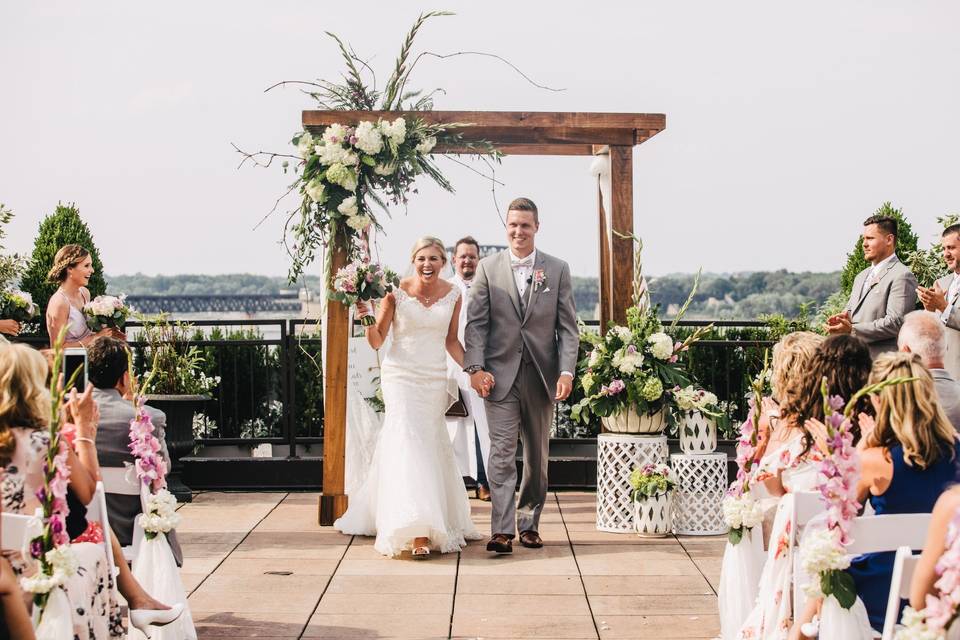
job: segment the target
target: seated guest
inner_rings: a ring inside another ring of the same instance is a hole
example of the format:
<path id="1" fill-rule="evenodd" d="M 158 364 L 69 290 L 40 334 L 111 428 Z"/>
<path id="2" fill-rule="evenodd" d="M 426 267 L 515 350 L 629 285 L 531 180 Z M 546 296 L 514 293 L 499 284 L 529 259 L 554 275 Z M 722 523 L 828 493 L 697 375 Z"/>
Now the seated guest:
<path id="1" fill-rule="evenodd" d="M 2 612 L 0 619 L 0 638 L 12 638 L 20 640 L 34 640 L 35 636 L 31 619 L 26 606 L 27 599 L 20 587 L 17 577 L 12 567 L 6 558 L 0 557 L 0 608 Z"/>
<path id="2" fill-rule="evenodd" d="M 40 504 L 35 494 L 43 487 L 43 464 L 49 450 L 48 427 L 50 400 L 46 385 L 48 370 L 46 361 L 40 353 L 24 345 L 0 346 L 0 460 L 4 473 L 0 489 L 4 511 L 31 515 Z M 69 544 L 81 567 L 63 586 L 71 605 L 75 637 L 82 639 L 124 637 L 120 606 L 115 595 L 113 578 L 107 569 L 107 560 L 103 545 L 104 535 L 110 535 L 115 557 L 123 557 L 114 536 L 82 521 L 72 528 L 68 520 L 68 533 L 81 532 L 81 536 Z M 96 439 L 96 408 L 92 400 L 92 387 L 79 398 L 75 393 L 65 408 L 76 428 L 75 446 L 82 445 L 78 454 L 70 445 L 67 461 L 70 472 L 68 489 L 80 505 L 91 502 L 95 490 L 96 452 L 90 444 Z M 158 602 L 147 594 L 132 575 L 125 563 L 120 562 L 117 583 L 119 590 L 129 604 L 131 623 L 142 631 L 152 624 L 167 624 L 179 616 L 183 608 L 179 603 L 172 608 Z M 29 560 L 15 551 L 6 553 L 18 574 L 28 574 L 36 569 Z"/>
<path id="3" fill-rule="evenodd" d="M 100 413 L 97 441 L 97 452 L 101 467 L 123 467 L 134 462 L 129 446 L 130 421 L 135 417 L 135 411 L 130 395 L 132 391 L 128 367 L 128 352 L 125 343 L 110 337 L 100 337 L 92 341 L 87 350 L 88 362 L 88 377 L 94 388 L 93 396 Z M 140 496 L 107 493 L 106 497 L 110 521 L 121 545 L 127 546 L 132 544 L 134 519 L 141 513 Z M 146 406 L 155 428 L 154 434 L 159 441 L 161 448 L 160 453 L 169 465 L 169 457 L 164 436 L 166 417 L 162 411 Z M 178 565 L 182 567 L 182 550 L 177 540 L 175 530 L 166 535 Z"/>
<path id="4" fill-rule="evenodd" d="M 926 541 L 912 578 L 910 592 L 910 605 L 916 612 L 926 608 L 926 595 L 939 596 L 934 584 L 941 578 L 936 569 L 937 563 L 948 547 L 948 530 L 957 517 L 960 510 L 960 488 L 953 487 L 942 494 L 934 506 Z M 954 638 L 957 630 L 955 622 L 948 630 L 948 638 Z"/>
<path id="5" fill-rule="evenodd" d="M 863 435 L 859 445 L 861 473 L 857 487 L 860 502 L 868 499 L 877 515 L 904 513 L 930 513 L 942 492 L 957 481 L 960 446 L 954 429 L 936 400 L 933 379 L 916 354 L 888 353 L 878 357 L 873 366 L 870 383 L 901 377 L 915 377 L 913 381 L 887 387 L 871 398 L 876 411 L 876 420 L 862 417 L 860 423 Z M 872 627 L 879 632 L 883 626 L 895 552 L 883 552 L 863 555 L 853 559 L 847 571 L 853 576 L 858 595 L 864 604 Z M 803 637 L 798 628 L 815 614 L 820 601 L 812 601 L 794 626 L 793 637 Z"/>
<path id="6" fill-rule="evenodd" d="M 945 368 L 945 360 L 947 347 L 945 329 L 941 320 L 936 314 L 926 311 L 915 311 L 906 315 L 898 339 L 899 351 L 917 354 L 934 379 L 936 392 L 941 406 L 954 428 L 960 431 L 960 383 L 955 380 Z"/>

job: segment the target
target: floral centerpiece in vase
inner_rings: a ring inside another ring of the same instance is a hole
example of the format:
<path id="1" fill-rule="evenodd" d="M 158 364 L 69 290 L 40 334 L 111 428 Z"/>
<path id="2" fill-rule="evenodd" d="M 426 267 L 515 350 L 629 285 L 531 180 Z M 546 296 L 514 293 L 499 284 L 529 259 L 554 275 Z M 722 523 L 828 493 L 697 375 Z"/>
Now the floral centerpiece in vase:
<path id="1" fill-rule="evenodd" d="M 675 402 L 671 389 L 690 385 L 691 381 L 679 360 L 681 354 L 713 326 L 700 327 L 682 342 L 675 342 L 666 332 L 657 315 L 658 309 L 650 306 L 649 294 L 641 270 L 640 254 L 642 246 L 638 238 L 633 238 L 637 245 L 634 269 L 634 305 L 627 310 L 626 326 L 610 324 L 605 335 L 586 334 L 583 338 L 593 346 L 587 357 L 586 370 L 578 382 L 586 396 L 572 407 L 571 418 L 586 423 L 593 416 L 598 416 L 608 432 L 653 435 L 661 433 L 666 426 Z M 673 329 L 693 299 L 699 279 L 699 275 L 686 302 L 671 325 Z"/>
<path id="2" fill-rule="evenodd" d="M 660 463 L 656 464 L 647 464 L 632 471 L 630 478 L 634 508 L 634 524 L 638 535 L 646 537 L 663 537 L 672 533 L 672 504 L 673 492 L 676 486 L 676 477 L 672 469 L 667 464 Z"/>
<path id="3" fill-rule="evenodd" d="M 105 328 L 111 328 L 123 332 L 130 310 L 125 301 L 126 296 L 122 294 L 120 296 L 100 295 L 84 305 L 83 310 L 87 325 L 91 331 L 98 332 Z"/>
<path id="4" fill-rule="evenodd" d="M 694 385 L 689 385 L 683 388 L 675 387 L 672 391 L 675 406 L 679 415 L 677 419 L 681 451 L 687 454 L 709 453 L 715 451 L 717 444 L 717 417 L 722 415 L 716 395 Z"/>

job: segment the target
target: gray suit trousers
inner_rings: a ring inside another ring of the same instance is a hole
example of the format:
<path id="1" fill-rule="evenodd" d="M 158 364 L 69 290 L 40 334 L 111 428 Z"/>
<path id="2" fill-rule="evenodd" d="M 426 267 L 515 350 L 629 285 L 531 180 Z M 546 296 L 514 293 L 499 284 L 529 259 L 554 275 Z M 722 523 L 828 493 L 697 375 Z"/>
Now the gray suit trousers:
<path id="1" fill-rule="evenodd" d="M 554 403 L 545 390 L 542 378 L 531 360 L 524 358 L 509 393 L 500 402 L 485 401 L 491 443 L 487 473 L 492 504 L 491 533 L 514 537 L 517 531 L 538 530 L 540 515 L 546 500 L 548 484 L 549 439 Z M 523 473 L 520 485 L 519 502 L 514 501 L 517 478 L 516 457 L 518 434 L 523 446 Z"/>

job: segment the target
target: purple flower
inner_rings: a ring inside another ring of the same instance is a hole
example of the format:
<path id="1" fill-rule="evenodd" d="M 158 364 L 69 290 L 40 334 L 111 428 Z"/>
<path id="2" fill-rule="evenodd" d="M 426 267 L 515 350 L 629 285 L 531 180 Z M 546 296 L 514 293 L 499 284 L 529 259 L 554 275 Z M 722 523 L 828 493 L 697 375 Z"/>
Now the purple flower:
<path id="1" fill-rule="evenodd" d="M 43 553 L 43 548 L 42 543 L 40 539 L 34 539 L 30 544 L 30 554 L 32 558 L 38 559 L 42 557 Z"/>

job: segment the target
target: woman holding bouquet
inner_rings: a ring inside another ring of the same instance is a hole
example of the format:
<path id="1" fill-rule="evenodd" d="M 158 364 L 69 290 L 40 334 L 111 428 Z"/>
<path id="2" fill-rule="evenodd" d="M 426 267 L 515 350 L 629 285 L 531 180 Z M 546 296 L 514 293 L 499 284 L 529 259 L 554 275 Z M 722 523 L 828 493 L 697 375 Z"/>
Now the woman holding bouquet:
<path id="1" fill-rule="evenodd" d="M 442 552 L 460 551 L 468 539 L 482 538 L 470 518 L 470 508 L 446 428 L 444 413 L 459 396 L 455 384 L 451 387 L 446 371 L 447 352 L 460 365 L 465 353 L 457 335 L 461 303 L 460 289 L 439 278 L 447 259 L 443 243 L 428 236 L 415 243 L 411 256 L 415 274 L 402 280 L 394 292 L 386 294 L 376 316 L 376 322 L 365 329 L 370 346 L 379 350 L 392 330 L 393 341 L 381 365 L 381 383 L 385 407 L 385 418 L 367 478 L 350 498 L 348 511 L 333 525 L 343 533 L 376 536 L 375 549 L 384 555 L 397 556 L 409 549 L 414 557 L 425 558 L 433 548 Z M 357 302 L 358 315 L 365 316 L 371 312 L 367 303 Z"/>
<path id="2" fill-rule="evenodd" d="M 90 293 L 86 287 L 94 271 L 90 253 L 80 245 L 69 244 L 60 248 L 54 257 L 54 263 L 47 276 L 50 282 L 59 284 L 58 289 L 50 299 L 46 314 L 47 329 L 51 340 L 56 339 L 63 327 L 68 326 L 63 345 L 65 348 L 76 347 L 85 347 L 97 337 L 103 335 L 125 340 L 125 335 L 117 329 L 106 327 L 97 332 L 93 332 L 88 328 L 85 314 L 83 310 L 84 306 L 90 302 Z"/>

